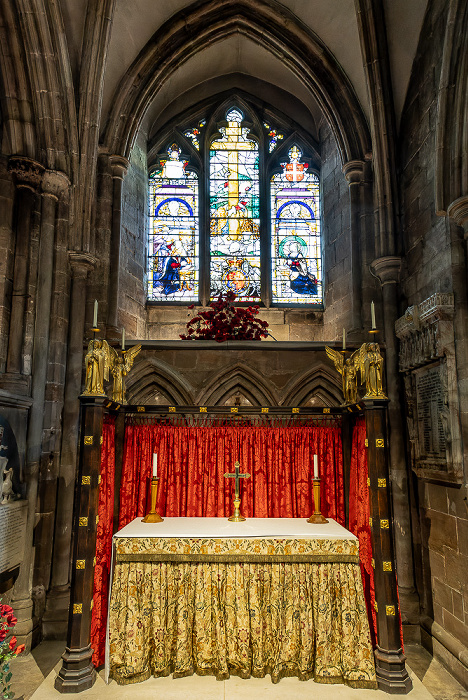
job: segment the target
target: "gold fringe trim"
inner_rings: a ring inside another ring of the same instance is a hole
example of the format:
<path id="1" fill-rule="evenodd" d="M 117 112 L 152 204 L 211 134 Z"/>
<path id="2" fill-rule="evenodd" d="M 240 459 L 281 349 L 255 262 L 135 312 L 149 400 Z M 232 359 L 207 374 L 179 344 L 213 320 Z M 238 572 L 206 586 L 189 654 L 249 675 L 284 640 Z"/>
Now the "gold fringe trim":
<path id="1" fill-rule="evenodd" d="M 251 678 L 264 678 L 269 674 L 273 684 L 277 684 L 282 679 L 288 677 L 295 677 L 304 682 L 311 680 L 316 683 L 325 684 L 340 684 L 356 689 L 369 689 L 374 690 L 378 689 L 377 681 L 368 679 L 347 679 L 341 675 L 333 676 L 321 676 L 311 672 L 303 672 L 286 668 L 271 675 L 271 666 L 264 670 L 254 670 L 250 672 L 230 668 L 227 672 L 210 669 L 196 669 L 192 668 L 179 672 L 175 672 L 171 663 L 172 669 L 167 667 L 159 672 L 152 672 L 147 670 L 129 677 L 121 673 L 118 668 L 110 671 L 110 677 L 120 685 L 131 685 L 146 681 L 152 676 L 156 678 L 172 675 L 174 679 L 188 677 L 193 675 L 202 676 L 214 676 L 218 682 L 226 680 L 233 676 L 247 680 Z"/>
<path id="2" fill-rule="evenodd" d="M 190 554 L 146 553 L 138 553 L 136 554 L 116 554 L 116 563 L 125 563 L 132 562 L 143 563 L 148 562 L 157 563 L 168 562 L 191 563 L 224 563 L 228 564 L 247 563 L 267 564 L 274 563 L 346 563 L 359 564 L 359 556 L 348 554 L 297 554 L 291 555 L 239 554 L 235 553 L 218 555 L 214 554 Z"/>

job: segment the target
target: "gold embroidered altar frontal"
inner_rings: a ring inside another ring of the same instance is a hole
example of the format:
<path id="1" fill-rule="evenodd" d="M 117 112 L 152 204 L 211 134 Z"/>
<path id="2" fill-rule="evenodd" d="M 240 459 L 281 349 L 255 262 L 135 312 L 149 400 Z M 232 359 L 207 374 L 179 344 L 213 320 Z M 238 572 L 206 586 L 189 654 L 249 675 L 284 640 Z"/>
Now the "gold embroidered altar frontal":
<path id="1" fill-rule="evenodd" d="M 274 684 L 286 675 L 326 683 L 345 683 L 353 687 L 376 688 L 374 663 L 358 558 L 357 539 L 270 537 L 235 538 L 153 537 L 120 537 L 115 540 L 115 562 L 109 614 L 109 651 L 110 677 L 122 684 L 139 682 L 153 676 L 215 675 L 219 679 L 227 679 L 231 673 L 245 678 L 270 676 Z"/>

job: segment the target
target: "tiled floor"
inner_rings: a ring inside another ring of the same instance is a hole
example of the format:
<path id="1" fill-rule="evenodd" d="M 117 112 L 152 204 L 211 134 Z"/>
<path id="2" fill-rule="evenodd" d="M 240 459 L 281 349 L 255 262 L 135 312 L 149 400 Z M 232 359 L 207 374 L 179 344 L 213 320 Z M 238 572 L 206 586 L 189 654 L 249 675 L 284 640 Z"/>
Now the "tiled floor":
<path id="1" fill-rule="evenodd" d="M 92 689 L 79 694 L 79 700 L 141 700 L 153 697 L 168 700 L 282 700 L 324 700 L 385 700 L 389 696 L 381 691 L 354 690 L 341 685 L 324 685 L 300 681 L 294 678 L 285 678 L 274 686 L 269 678 L 244 680 L 234 677 L 221 683 L 212 677 L 201 677 L 195 676 L 179 679 L 166 678 L 150 679 L 144 683 L 127 686 L 118 686 L 115 682 L 105 685 L 102 671 Z M 13 690 L 18 700 L 58 700 L 64 697 L 54 689 L 54 682 L 64 646 L 63 642 L 43 642 L 28 656 L 16 659 L 13 665 Z M 409 669 L 414 688 L 407 697 L 411 700 L 468 700 L 468 694 L 430 654 L 418 645 L 407 646 L 408 659 L 414 671 Z M 417 677 L 416 672 L 424 683 Z"/>

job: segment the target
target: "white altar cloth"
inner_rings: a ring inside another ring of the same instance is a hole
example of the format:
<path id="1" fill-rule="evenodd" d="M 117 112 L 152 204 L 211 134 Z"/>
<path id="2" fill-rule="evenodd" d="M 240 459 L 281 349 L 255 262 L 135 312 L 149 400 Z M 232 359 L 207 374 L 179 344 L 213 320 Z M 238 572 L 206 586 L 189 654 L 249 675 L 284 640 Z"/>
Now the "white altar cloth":
<path id="1" fill-rule="evenodd" d="M 224 538 L 281 537 L 307 539 L 348 539 L 357 540 L 357 537 L 333 520 L 323 524 L 309 524 L 306 519 L 292 518 L 250 518 L 243 522 L 229 522 L 227 518 L 207 517 L 167 517 L 160 523 L 143 523 L 141 518 L 136 518 L 125 527 L 114 535 L 114 540 L 124 537 L 135 537 L 142 538 L 150 537 L 179 538 L 183 537 L 198 538 Z"/>

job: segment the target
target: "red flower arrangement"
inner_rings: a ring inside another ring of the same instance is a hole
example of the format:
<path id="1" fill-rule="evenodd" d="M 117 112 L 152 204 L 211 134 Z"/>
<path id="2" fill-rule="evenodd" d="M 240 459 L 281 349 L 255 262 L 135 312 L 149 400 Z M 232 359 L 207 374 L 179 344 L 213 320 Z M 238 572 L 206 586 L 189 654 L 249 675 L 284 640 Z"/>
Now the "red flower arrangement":
<path id="1" fill-rule="evenodd" d="M 25 648 L 24 644 L 16 646 L 17 640 L 15 636 L 8 637 L 17 622 L 13 609 L 9 605 L 1 604 L 0 607 L 0 684 L 2 688 L 2 698 L 12 698 L 13 694 L 10 690 L 12 674 L 9 667 L 10 660 L 19 654 L 23 652 Z"/>
<path id="2" fill-rule="evenodd" d="M 179 335 L 182 340 L 214 340 L 221 342 L 228 340 L 258 340 L 268 336 L 268 322 L 255 318 L 259 311 L 259 306 L 250 306 L 246 308 L 234 307 L 235 293 L 230 291 L 224 296 L 220 295 L 218 300 L 210 303 L 208 310 L 202 311 L 187 323 L 187 333 Z M 190 305 L 188 309 L 193 309 L 195 305 Z"/>

